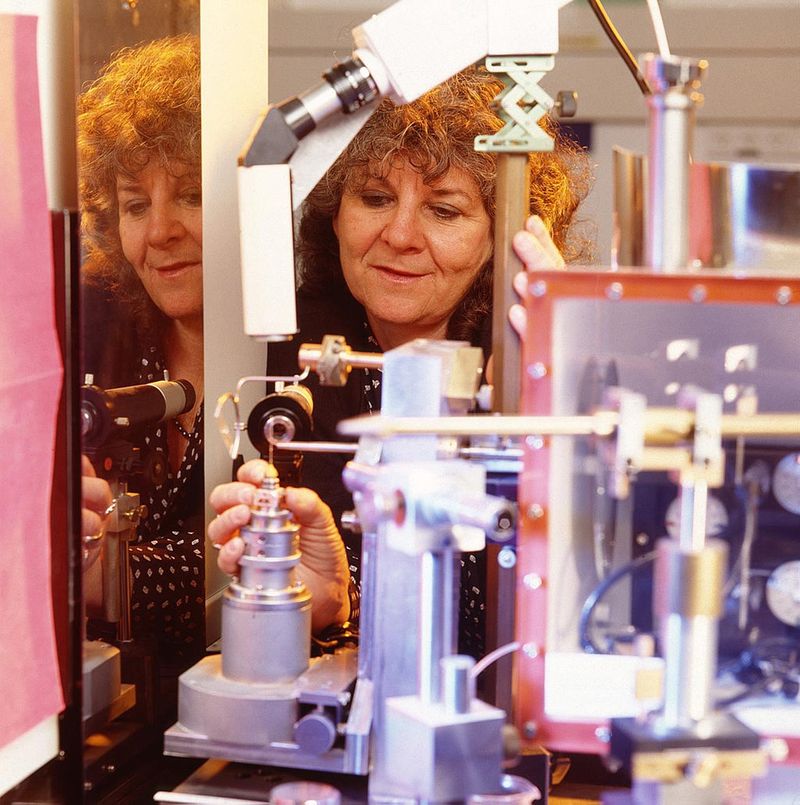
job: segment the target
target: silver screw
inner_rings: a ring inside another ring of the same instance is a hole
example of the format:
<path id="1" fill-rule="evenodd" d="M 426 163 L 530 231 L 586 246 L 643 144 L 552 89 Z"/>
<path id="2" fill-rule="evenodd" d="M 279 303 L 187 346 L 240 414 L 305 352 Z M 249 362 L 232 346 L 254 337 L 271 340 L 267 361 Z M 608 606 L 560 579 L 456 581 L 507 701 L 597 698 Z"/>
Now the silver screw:
<path id="1" fill-rule="evenodd" d="M 761 742 L 761 748 L 767 755 L 772 762 L 777 763 L 785 761 L 789 755 L 789 748 L 786 740 L 779 738 L 769 738 Z"/>
<path id="2" fill-rule="evenodd" d="M 792 293 L 791 289 L 787 286 L 782 286 L 778 288 L 775 296 L 777 303 L 781 305 L 786 305 L 791 301 L 792 297 Z"/>
<path id="3" fill-rule="evenodd" d="M 538 574 L 534 573 L 530 573 L 525 575 L 523 579 L 523 583 L 525 587 L 531 590 L 536 590 L 542 587 L 543 583 L 543 578 Z"/>
<path id="4" fill-rule="evenodd" d="M 707 297 L 707 290 L 705 286 L 701 284 L 693 286 L 690 292 L 690 300 L 696 303 L 700 303 L 704 301 Z"/>
<path id="5" fill-rule="evenodd" d="M 636 541 L 637 545 L 642 546 L 646 545 L 649 540 L 647 533 L 639 533 L 636 537 Z"/>
<path id="6" fill-rule="evenodd" d="M 595 735 L 597 739 L 603 743 L 609 743 L 611 739 L 611 730 L 607 727 L 598 727 L 595 731 Z"/>
<path id="7" fill-rule="evenodd" d="M 544 445 L 544 440 L 541 436 L 533 435 L 527 436 L 525 441 L 527 446 L 532 449 L 537 450 L 541 449 Z"/>
<path id="8" fill-rule="evenodd" d="M 534 739 L 538 733 L 538 725 L 533 721 L 526 721 L 523 726 L 523 733 L 526 739 Z"/>
<path id="9" fill-rule="evenodd" d="M 531 294 L 535 297 L 539 298 L 544 296 L 547 292 L 547 283 L 543 280 L 538 280 L 530 284 L 529 289 Z"/>
<path id="10" fill-rule="evenodd" d="M 523 645 L 523 651 L 526 656 L 531 659 L 534 659 L 538 657 L 540 653 L 540 649 L 538 645 L 531 642 Z"/>
<path id="11" fill-rule="evenodd" d="M 507 569 L 514 567 L 516 563 L 516 554 L 514 550 L 508 547 L 503 547 L 498 554 L 497 558 L 497 562 L 500 567 Z"/>
<path id="12" fill-rule="evenodd" d="M 530 377 L 537 380 L 542 378 L 547 375 L 547 369 L 545 365 L 541 362 L 536 362 L 528 368 L 528 373 Z"/>
<path id="13" fill-rule="evenodd" d="M 528 518 L 536 520 L 542 518 L 544 515 L 544 510 L 542 506 L 538 503 L 534 503 L 529 505 L 526 511 Z"/>
<path id="14" fill-rule="evenodd" d="M 612 282 L 606 289 L 605 294 L 608 299 L 612 301 L 617 301 L 622 298 L 624 291 L 622 283 L 618 282 Z"/>

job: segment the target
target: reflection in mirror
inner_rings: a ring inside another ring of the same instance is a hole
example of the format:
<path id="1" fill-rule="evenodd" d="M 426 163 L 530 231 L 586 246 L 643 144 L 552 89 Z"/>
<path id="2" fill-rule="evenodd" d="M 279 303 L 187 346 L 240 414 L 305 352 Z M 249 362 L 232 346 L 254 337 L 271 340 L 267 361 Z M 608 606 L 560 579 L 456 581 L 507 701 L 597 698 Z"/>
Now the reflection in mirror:
<path id="1" fill-rule="evenodd" d="M 84 655 L 84 732 L 88 736 L 118 718 L 144 728 L 173 720 L 176 676 L 204 652 L 203 394 L 202 231 L 200 123 L 199 3 L 195 0 L 159 0 L 115 2 L 79 1 L 79 38 L 78 159 L 81 224 L 82 393 L 81 421 L 84 482 L 84 592 L 88 619 Z M 93 778 L 109 765 L 86 746 L 87 775 Z"/>

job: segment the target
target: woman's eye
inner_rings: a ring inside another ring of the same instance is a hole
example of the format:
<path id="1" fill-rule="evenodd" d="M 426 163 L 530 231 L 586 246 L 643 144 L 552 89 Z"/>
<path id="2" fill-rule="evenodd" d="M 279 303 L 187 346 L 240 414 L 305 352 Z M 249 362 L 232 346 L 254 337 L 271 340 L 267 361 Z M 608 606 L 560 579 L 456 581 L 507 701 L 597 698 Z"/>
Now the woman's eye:
<path id="1" fill-rule="evenodd" d="M 123 206 L 123 209 L 126 214 L 133 216 L 141 216 L 146 210 L 147 206 L 144 201 L 136 200 L 126 202 Z"/>
<path id="2" fill-rule="evenodd" d="M 198 207 L 202 205 L 202 195 L 199 189 L 188 191 L 183 194 L 183 198 L 185 202 L 191 206 L 198 206 Z"/>
<path id="3" fill-rule="evenodd" d="M 371 208 L 381 208 L 387 205 L 391 202 L 391 198 L 385 194 L 372 192 L 362 192 L 360 195 L 361 200 L 364 205 Z"/>
<path id="4" fill-rule="evenodd" d="M 460 210 L 456 209 L 456 208 L 444 205 L 432 205 L 431 209 L 436 217 L 441 220 L 453 220 L 459 217 L 461 214 Z"/>

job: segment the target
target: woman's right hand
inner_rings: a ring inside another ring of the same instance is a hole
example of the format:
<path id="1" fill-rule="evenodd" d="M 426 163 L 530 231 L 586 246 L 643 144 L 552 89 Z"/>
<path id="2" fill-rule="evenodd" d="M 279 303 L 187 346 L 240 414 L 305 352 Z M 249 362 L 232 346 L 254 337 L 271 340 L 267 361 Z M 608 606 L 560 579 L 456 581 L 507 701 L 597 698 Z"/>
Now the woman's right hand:
<path id="1" fill-rule="evenodd" d="M 82 504 L 82 537 L 91 537 L 100 534 L 104 525 L 107 511 L 112 501 L 112 496 L 109 484 L 103 479 L 97 477 L 94 469 L 87 456 L 81 455 L 81 462 L 82 482 L 81 486 Z"/>
<path id="2" fill-rule="evenodd" d="M 298 568 L 298 574 L 312 594 L 312 627 L 316 633 L 331 624 L 344 622 L 349 617 L 349 571 L 343 541 L 336 527 L 329 507 L 310 489 L 289 487 L 285 491 L 285 504 L 300 527 L 301 562 Z M 260 458 L 246 462 L 237 472 L 237 481 L 219 485 L 211 493 L 209 501 L 218 516 L 208 525 L 208 537 L 214 546 L 219 546 L 218 565 L 225 573 L 234 574 L 245 547 L 243 539 L 239 535 L 239 529 L 249 523 L 256 491 L 265 477 L 278 477 L 274 467 Z"/>
<path id="3" fill-rule="evenodd" d="M 526 220 L 524 229 L 515 234 L 512 241 L 515 252 L 524 265 L 526 270 L 518 273 L 513 280 L 514 288 L 520 297 L 524 297 L 528 279 L 527 272 L 539 269 L 565 269 L 565 261 L 554 242 L 546 225 L 538 215 L 532 215 Z M 521 338 L 525 337 L 527 326 L 527 315 L 524 307 L 520 304 L 513 304 L 509 310 L 509 319 L 512 326 Z"/>

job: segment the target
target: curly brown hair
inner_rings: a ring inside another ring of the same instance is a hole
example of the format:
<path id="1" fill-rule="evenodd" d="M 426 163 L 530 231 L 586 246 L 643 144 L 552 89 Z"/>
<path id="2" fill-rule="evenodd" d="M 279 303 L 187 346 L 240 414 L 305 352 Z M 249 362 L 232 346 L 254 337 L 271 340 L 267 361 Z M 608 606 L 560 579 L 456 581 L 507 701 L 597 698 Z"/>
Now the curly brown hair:
<path id="1" fill-rule="evenodd" d="M 81 225 L 86 259 L 83 271 L 86 281 L 105 287 L 140 313 L 158 315 L 132 267 L 124 257 L 119 235 L 117 180 L 118 176 L 133 176 L 155 158 L 166 167 L 175 162 L 181 163 L 198 176 L 201 170 L 200 53 L 198 37 L 188 34 L 161 39 L 133 48 L 125 48 L 114 54 L 95 81 L 79 96 L 77 118 Z"/>
<path id="2" fill-rule="evenodd" d="M 475 180 L 489 217 L 494 221 L 496 161 L 495 153 L 474 151 L 474 140 L 477 135 L 495 133 L 504 124 L 492 109 L 492 101 L 504 87 L 500 79 L 479 67 L 461 72 L 412 103 L 400 107 L 385 99 L 306 199 L 298 236 L 299 276 L 301 290 L 310 294 L 350 298 L 339 260 L 338 242 L 332 226 L 345 190 L 357 191 L 370 175 L 388 173 L 397 157 L 406 159 L 428 184 L 444 176 L 452 167 L 462 170 Z M 587 154 L 546 117 L 542 127 L 555 138 L 554 151 L 531 153 L 530 211 L 542 217 L 567 262 L 586 258 L 590 250 L 589 241 L 572 227 L 575 211 L 589 190 L 591 170 Z M 493 264 L 489 260 L 449 320 L 447 338 L 475 341 L 479 327 L 491 310 Z"/>

